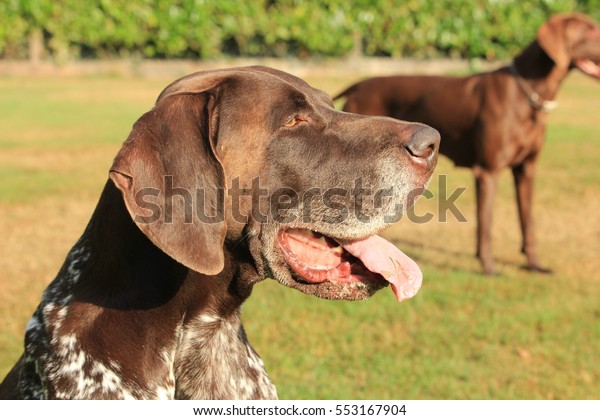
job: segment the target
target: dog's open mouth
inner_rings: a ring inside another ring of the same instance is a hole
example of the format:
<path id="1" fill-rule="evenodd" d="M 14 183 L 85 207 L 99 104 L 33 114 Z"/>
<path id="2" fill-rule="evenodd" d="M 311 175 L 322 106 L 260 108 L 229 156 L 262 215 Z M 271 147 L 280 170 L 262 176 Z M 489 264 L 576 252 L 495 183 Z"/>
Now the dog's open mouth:
<path id="1" fill-rule="evenodd" d="M 600 63 L 587 59 L 578 59 L 575 63 L 577 68 L 587 75 L 595 78 L 600 79 Z"/>
<path id="2" fill-rule="evenodd" d="M 403 301 L 416 295 L 422 283 L 422 273 L 416 263 L 388 241 L 379 236 L 374 235 L 364 239 L 347 241 L 336 239 L 305 229 L 283 229 L 278 233 L 277 242 L 286 262 L 299 278 L 310 284 L 318 284 L 328 282 L 336 284 L 368 283 L 383 284 L 390 283 L 398 301 Z"/>

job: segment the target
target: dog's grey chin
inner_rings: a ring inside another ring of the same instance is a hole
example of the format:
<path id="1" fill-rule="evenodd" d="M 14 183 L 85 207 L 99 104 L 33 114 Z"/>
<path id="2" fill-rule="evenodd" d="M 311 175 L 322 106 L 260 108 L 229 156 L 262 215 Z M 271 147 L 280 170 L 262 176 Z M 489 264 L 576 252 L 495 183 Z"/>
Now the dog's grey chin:
<path id="1" fill-rule="evenodd" d="M 378 291 L 387 286 L 385 283 L 365 282 L 339 283 L 330 281 L 314 284 L 306 283 L 286 269 L 286 273 L 274 273 L 273 277 L 281 284 L 299 291 L 305 294 L 328 300 L 339 300 L 354 301 L 367 300 Z"/>

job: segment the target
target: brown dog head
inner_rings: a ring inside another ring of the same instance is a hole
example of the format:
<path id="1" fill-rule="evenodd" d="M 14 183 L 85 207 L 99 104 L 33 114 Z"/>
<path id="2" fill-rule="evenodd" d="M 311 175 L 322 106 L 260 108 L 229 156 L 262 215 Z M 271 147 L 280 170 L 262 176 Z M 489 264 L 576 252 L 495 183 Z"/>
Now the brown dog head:
<path id="1" fill-rule="evenodd" d="M 416 264 L 376 233 L 399 218 L 424 188 L 436 164 L 439 134 L 429 127 L 380 117 L 367 117 L 335 111 L 329 96 L 288 73 L 264 67 L 250 67 L 196 73 L 174 82 L 162 92 L 152 110 L 139 119 L 115 160 L 109 176 L 122 193 L 131 217 L 151 241 L 173 258 L 194 271 L 211 275 L 219 273 L 228 259 L 224 255 L 246 247 L 251 255 L 259 278 L 273 277 L 283 284 L 320 297 L 339 299 L 364 299 L 390 282 L 399 300 L 411 297 L 420 287 L 421 275 Z"/>
<path id="2" fill-rule="evenodd" d="M 537 40 L 539 44 L 554 62 L 557 66 L 566 69 L 577 68 L 586 74 L 600 80 L 600 25 L 586 15 L 575 13 L 573 14 L 561 14 L 553 16 L 538 29 Z"/>

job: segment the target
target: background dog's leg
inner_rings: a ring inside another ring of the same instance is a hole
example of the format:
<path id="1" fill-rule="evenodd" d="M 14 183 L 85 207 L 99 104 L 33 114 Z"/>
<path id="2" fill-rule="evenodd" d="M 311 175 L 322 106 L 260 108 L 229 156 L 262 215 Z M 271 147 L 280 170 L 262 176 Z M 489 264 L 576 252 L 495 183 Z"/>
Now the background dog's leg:
<path id="1" fill-rule="evenodd" d="M 476 167 L 474 171 L 475 176 L 477 203 L 477 256 L 480 260 L 485 274 L 495 274 L 495 270 L 492 252 L 492 232 L 493 206 L 498 176 L 497 172 L 486 170 L 480 167 Z"/>
<path id="2" fill-rule="evenodd" d="M 541 266 L 538 260 L 532 216 L 532 202 L 535 172 L 535 166 L 536 158 L 535 156 L 528 159 L 521 164 L 512 168 L 516 191 L 516 195 L 522 236 L 522 253 L 526 255 L 527 259 L 527 269 L 544 273 L 550 273 L 550 270 Z"/>

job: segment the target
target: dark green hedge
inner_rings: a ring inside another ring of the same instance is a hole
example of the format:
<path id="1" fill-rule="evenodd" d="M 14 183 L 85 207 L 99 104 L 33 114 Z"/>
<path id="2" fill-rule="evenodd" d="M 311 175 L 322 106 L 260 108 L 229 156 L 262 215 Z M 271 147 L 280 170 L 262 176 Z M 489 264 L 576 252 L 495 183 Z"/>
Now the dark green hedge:
<path id="1" fill-rule="evenodd" d="M 552 13 L 568 11 L 580 11 L 600 19 L 600 0 L 545 0 L 539 1 L 503 0 L 214 0 L 0 0 L 0 57 L 26 58 L 32 31 L 42 32 L 45 50 L 56 59 L 83 57 L 216 58 L 223 56 L 344 56 L 355 53 L 371 56 L 420 57 L 447 56 L 469 58 L 480 57 L 492 59 L 510 56 L 532 39 L 538 26 Z"/>

